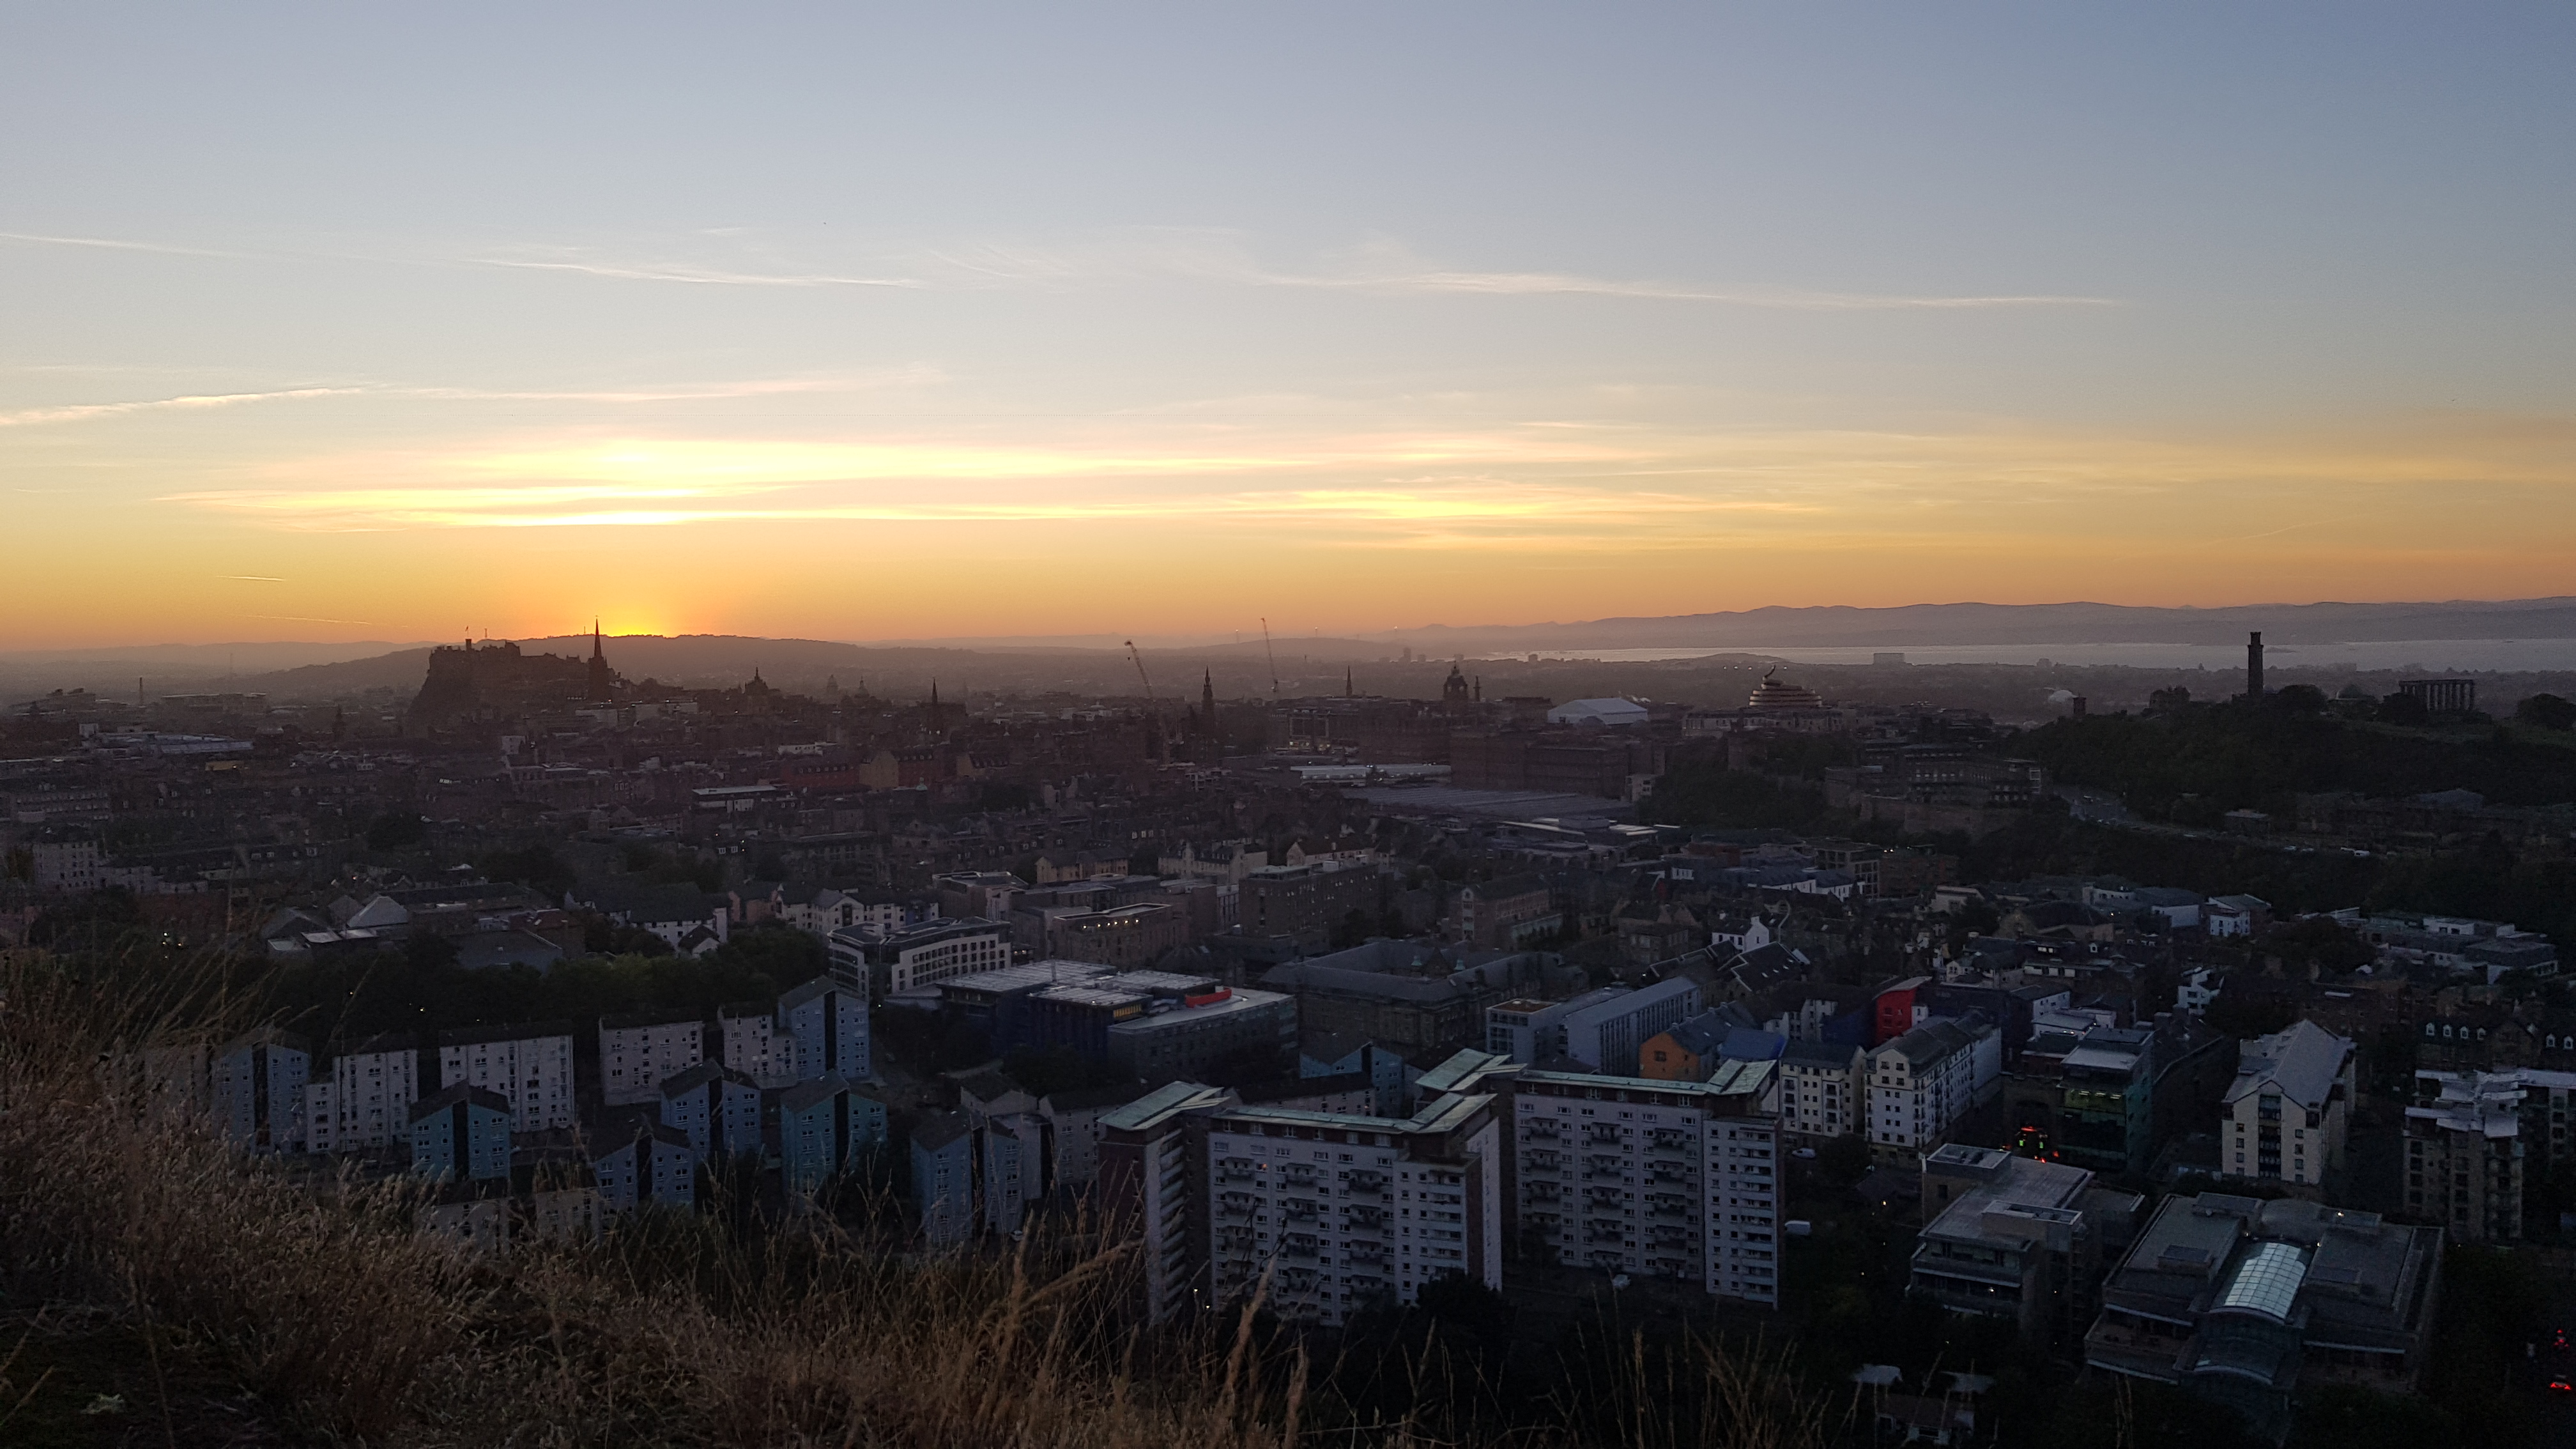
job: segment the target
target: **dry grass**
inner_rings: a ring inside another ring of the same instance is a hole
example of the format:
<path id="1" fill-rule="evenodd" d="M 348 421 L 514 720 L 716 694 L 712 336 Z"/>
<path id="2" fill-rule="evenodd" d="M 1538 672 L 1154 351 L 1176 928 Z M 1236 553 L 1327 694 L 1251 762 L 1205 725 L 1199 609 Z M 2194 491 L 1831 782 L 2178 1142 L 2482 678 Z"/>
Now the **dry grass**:
<path id="1" fill-rule="evenodd" d="M 1824 1444 L 1824 1417 L 1794 1395 L 1782 1363 L 1705 1353 L 1691 1385 L 1641 1355 L 1601 1404 L 1571 1405 L 1556 1424 L 1425 1433 L 1420 1422 L 1358 1425 L 1325 1385 L 1311 1386 L 1303 1350 L 1266 1348 L 1250 1311 L 1195 1333 L 1142 1335 L 1117 1312 L 1126 1254 L 1053 1241 L 1010 1260 L 897 1258 L 820 1231 L 735 1240 L 712 1218 L 661 1218 L 590 1248 L 530 1248 L 491 1264 L 415 1234 L 401 1188 L 303 1180 L 239 1157 L 196 1124 L 156 1111 L 111 1063 L 120 1044 L 154 1039 L 154 1003 L 122 1004 L 25 961 L 0 969 L 0 1288 L 13 1308 L 113 1314 L 151 1349 L 222 1366 L 292 1428 L 332 1442 L 392 1446 L 730 1445 L 1112 1449 L 1282 1449 L 1289 1444 L 1618 1443 L 1643 1448 Z"/>

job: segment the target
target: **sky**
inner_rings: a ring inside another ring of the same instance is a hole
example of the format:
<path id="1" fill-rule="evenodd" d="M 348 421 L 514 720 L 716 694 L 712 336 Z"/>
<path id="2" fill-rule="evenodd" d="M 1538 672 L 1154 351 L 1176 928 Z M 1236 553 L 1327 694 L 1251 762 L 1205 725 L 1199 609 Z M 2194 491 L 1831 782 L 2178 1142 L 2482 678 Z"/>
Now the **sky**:
<path id="1" fill-rule="evenodd" d="M 2562 5 L 1722 5 L 156 6 L 87 2 L 0 8 L 0 649 L 225 640 L 528 637 L 587 628 L 852 639 L 1069 634 L 1323 633 L 1819 604 L 2073 601 L 2184 605 L 2565 595 L 2576 520 L 2576 10 Z"/>

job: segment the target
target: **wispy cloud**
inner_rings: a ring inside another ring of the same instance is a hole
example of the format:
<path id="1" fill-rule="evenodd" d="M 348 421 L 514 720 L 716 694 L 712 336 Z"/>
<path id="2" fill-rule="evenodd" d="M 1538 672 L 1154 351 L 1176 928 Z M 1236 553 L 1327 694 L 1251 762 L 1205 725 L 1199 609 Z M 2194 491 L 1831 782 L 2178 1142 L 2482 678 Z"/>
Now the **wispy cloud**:
<path id="1" fill-rule="evenodd" d="M 66 423 L 145 412 L 221 408 L 253 403 L 351 397 L 445 401 L 532 401 L 592 403 L 620 405 L 724 400 L 786 395 L 848 393 L 896 387 L 934 385 L 948 380 L 943 370 L 923 364 L 855 374 L 757 379 L 699 384 L 595 389 L 508 389 L 363 383 L 52 406 L 0 413 L 0 427 Z"/>
<path id="2" fill-rule="evenodd" d="M 287 581 L 283 577 L 271 576 L 225 575 L 216 577 L 220 580 L 282 583 Z"/>
<path id="3" fill-rule="evenodd" d="M 256 392 L 193 395 L 107 403 L 68 405 L 0 413 L 0 427 L 69 422 L 141 412 L 168 410 L 207 410 L 255 403 L 355 395 L 377 391 L 364 385 L 284 389 Z"/>
<path id="4" fill-rule="evenodd" d="M 255 253 L 209 249 L 123 239 L 0 232 L 0 242 L 96 249 L 180 256 L 232 259 L 251 259 Z"/>
<path id="5" fill-rule="evenodd" d="M 674 262 L 643 262 L 625 263 L 597 260 L 565 259 L 544 260 L 485 256 L 470 259 L 477 265 L 509 269 L 576 273 L 612 279 L 676 283 L 692 285 L 804 288 L 872 288 L 921 289 L 931 285 L 918 278 L 857 276 L 815 272 L 750 272 L 707 268 Z"/>
<path id="6" fill-rule="evenodd" d="M 1139 228 L 1094 243 L 1070 246 L 1002 242 L 896 249 L 899 265 L 887 270 L 802 265 L 767 255 L 722 264 L 598 247 L 535 246 L 448 258 L 332 254 L 335 259 L 398 265 L 449 265 L 581 275 L 613 280 L 713 287 L 943 291 L 1097 286 L 1159 278 L 1238 286 L 1307 289 L 1393 296 L 1576 296 L 1806 311 L 1881 311 L 2120 306 L 2113 297 L 2037 292 L 1890 293 L 1777 286 L 1714 285 L 1545 270 L 1479 270 L 1434 264 L 1392 241 L 1381 240 L 1327 254 L 1313 268 L 1284 268 L 1261 262 L 1238 232 L 1212 228 Z M 0 232 L 0 241 L 242 260 L 277 259 L 287 253 L 208 249 L 112 238 Z M 752 252 L 747 228 L 718 228 L 693 234 L 731 244 L 737 255 Z"/>

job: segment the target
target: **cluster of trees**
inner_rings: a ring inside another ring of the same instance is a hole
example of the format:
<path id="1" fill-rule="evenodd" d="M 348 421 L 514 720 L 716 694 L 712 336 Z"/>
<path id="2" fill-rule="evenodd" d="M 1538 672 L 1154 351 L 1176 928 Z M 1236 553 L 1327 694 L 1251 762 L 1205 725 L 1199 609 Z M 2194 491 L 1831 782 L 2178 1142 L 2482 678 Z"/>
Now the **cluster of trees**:
<path id="1" fill-rule="evenodd" d="M 2399 797 L 2459 788 L 2471 789 L 2497 803 L 2531 805 L 2576 801 L 2576 750 L 2498 730 L 2467 740 L 2397 734 L 2323 712 L 2323 697 L 2308 686 L 2293 686 L 2254 708 L 2197 705 L 2161 708 L 2140 716 L 2110 715 L 2057 721 L 2016 740 L 2015 751 L 2041 761 L 2059 781 L 2114 790 L 2141 815 L 2186 824 L 2208 824 L 2231 809 L 2252 808 L 2290 815 L 2298 792 L 2348 791 L 2374 797 Z"/>
<path id="2" fill-rule="evenodd" d="M 607 1014 L 657 1010 L 711 1014 L 720 1004 L 767 999 L 823 973 L 829 963 L 823 947 L 809 935 L 783 926 L 765 926 L 736 933 L 731 941 L 706 956 L 623 954 L 573 958 L 544 971 L 525 966 L 484 969 L 461 968 L 435 938 L 424 938 L 401 952 L 280 964 L 260 978 L 260 1016 L 311 1036 L 355 1039 L 396 1030 L 415 1031 L 545 1020 L 585 1020 Z"/>

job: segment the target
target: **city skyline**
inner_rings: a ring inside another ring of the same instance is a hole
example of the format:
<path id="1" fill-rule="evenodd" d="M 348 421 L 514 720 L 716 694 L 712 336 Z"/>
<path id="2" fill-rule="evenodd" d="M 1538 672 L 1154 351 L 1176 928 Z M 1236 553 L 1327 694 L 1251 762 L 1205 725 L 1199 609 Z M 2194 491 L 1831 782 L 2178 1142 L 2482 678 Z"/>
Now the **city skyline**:
<path id="1" fill-rule="evenodd" d="M 2553 596 L 2576 525 L 2569 246 L 2576 105 L 2555 82 L 2571 20 L 2539 6 L 2440 16 L 2376 9 L 2063 14 L 1977 6 L 1948 12 L 1559 15 L 1495 8 L 1222 17 L 1172 10 L 922 17 L 778 10 L 742 17 L 275 14 L 289 25 L 67 11 L 18 21 L 0 106 L 27 145 L 0 160 L 0 482 L 15 544 L 0 647 L 555 634 L 600 613 L 607 630 L 854 639 L 1249 631 L 1341 632 L 1820 604 L 2076 600 L 2156 605 Z"/>

